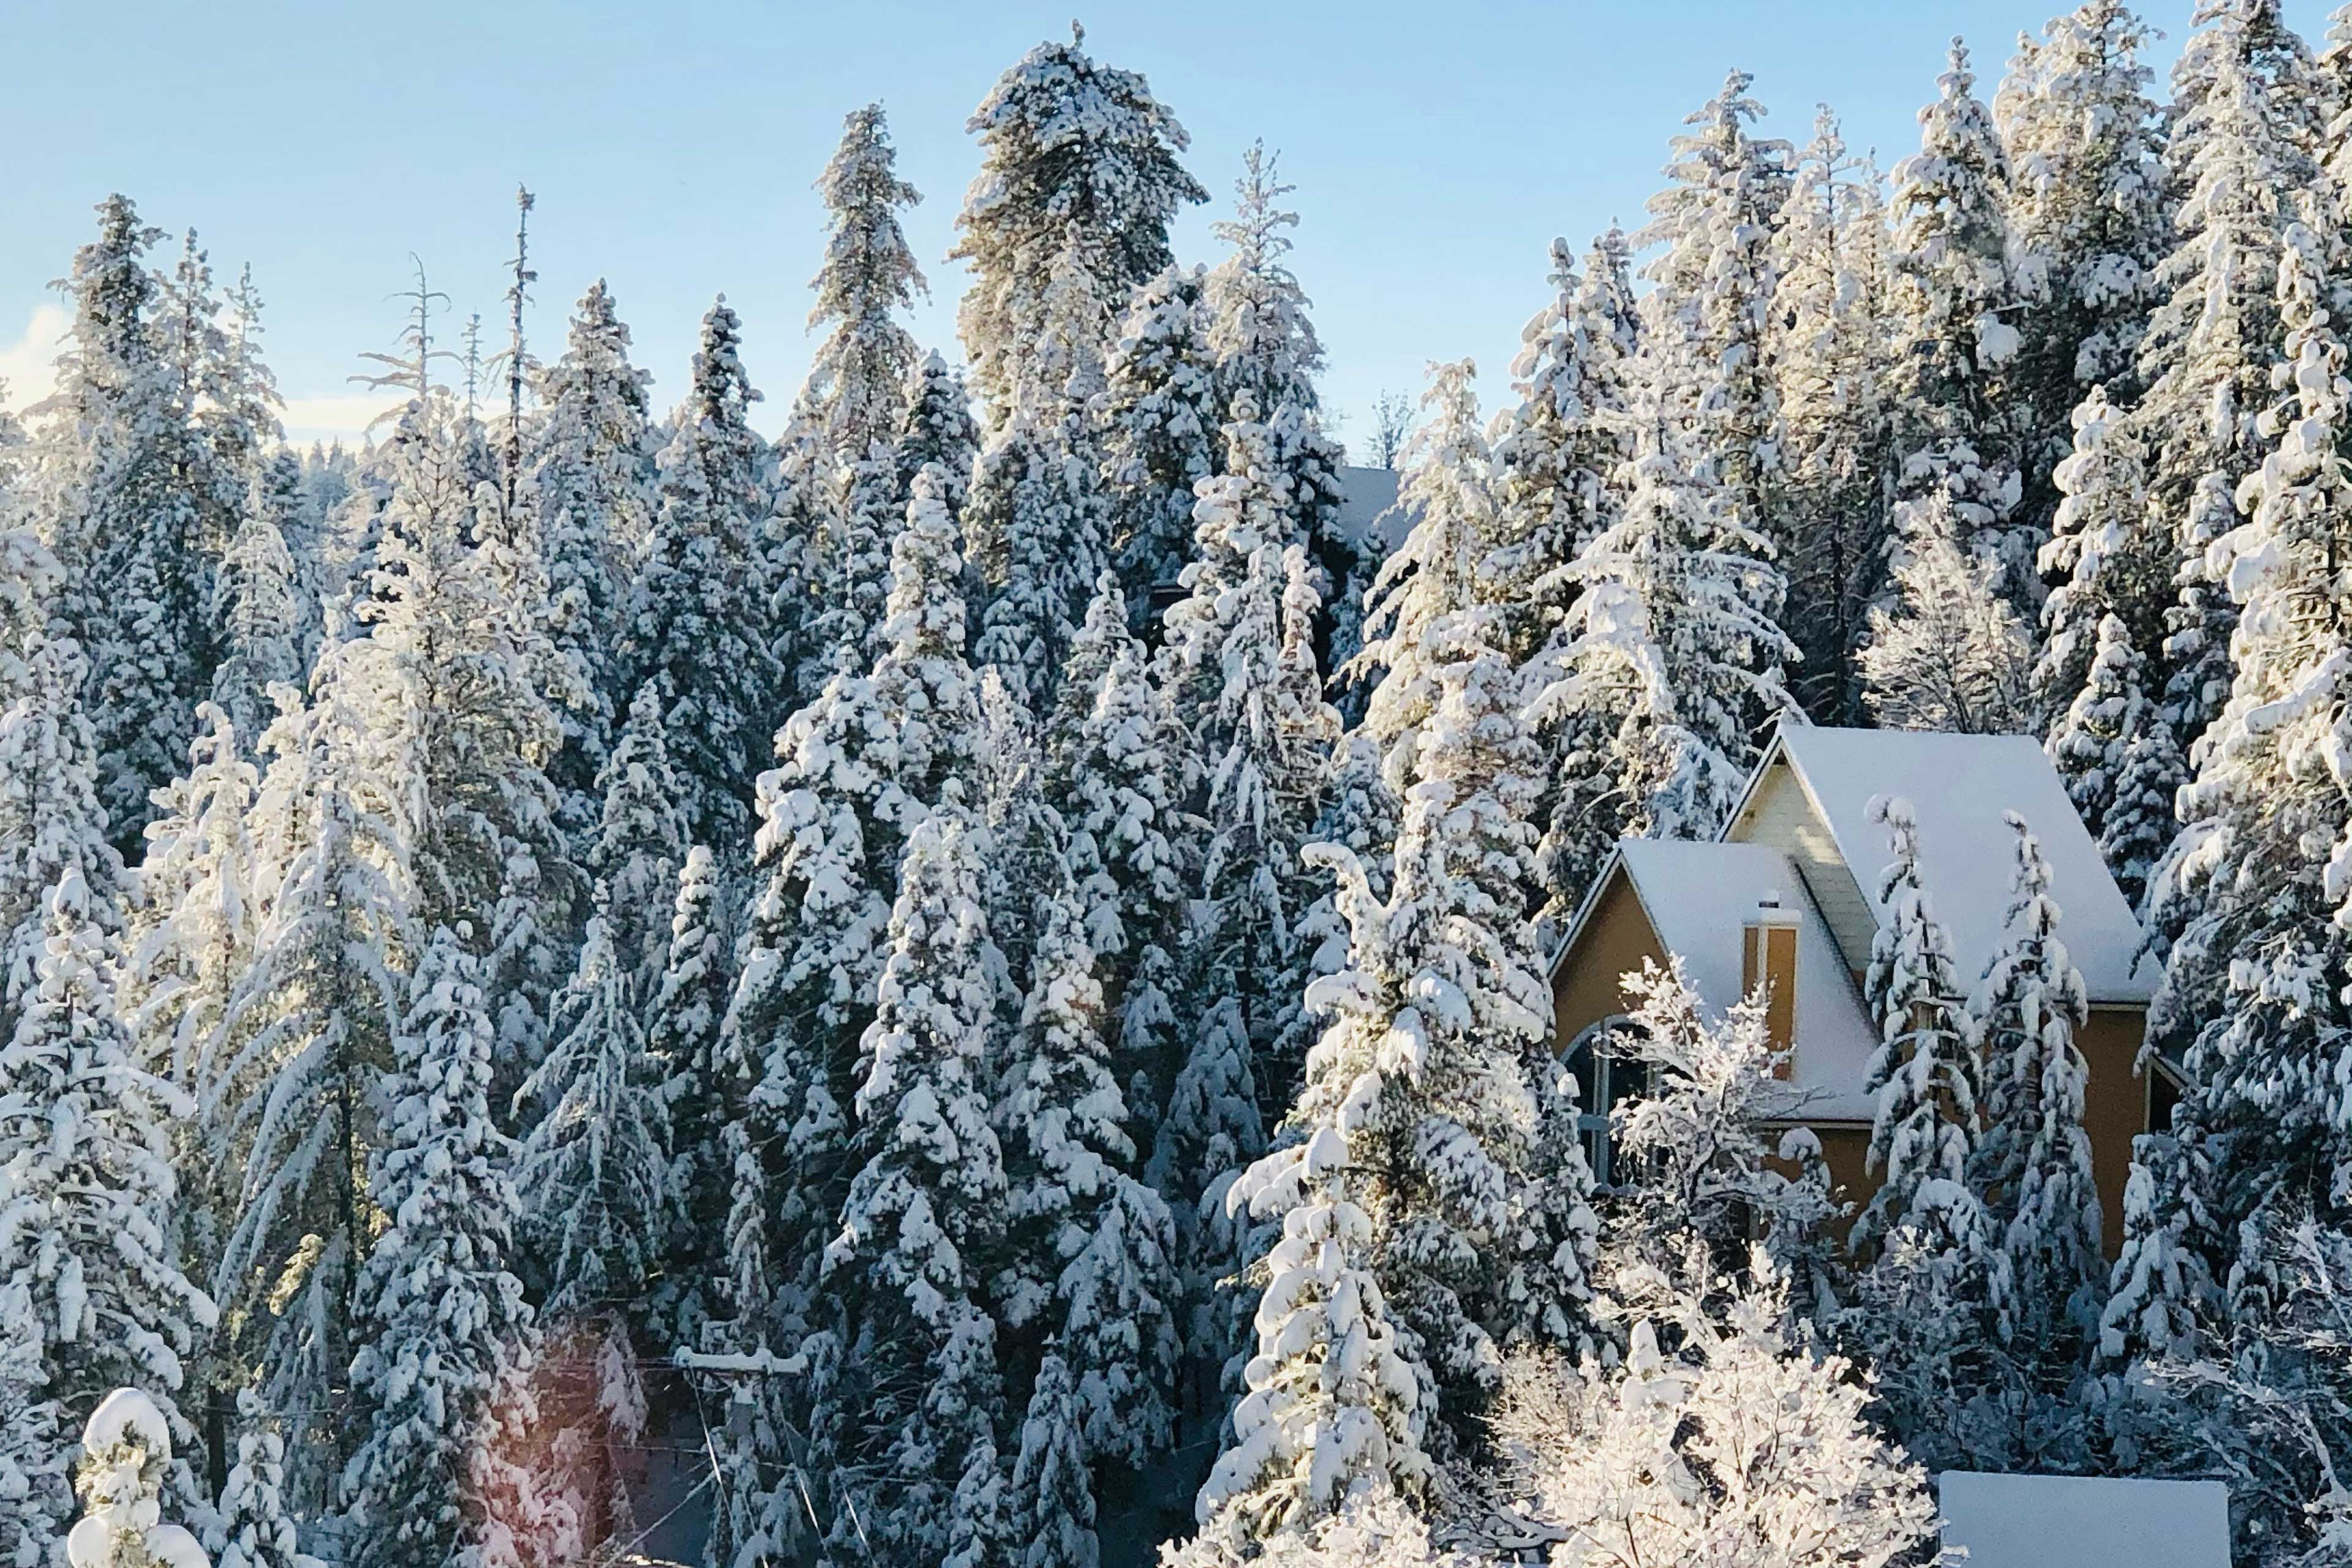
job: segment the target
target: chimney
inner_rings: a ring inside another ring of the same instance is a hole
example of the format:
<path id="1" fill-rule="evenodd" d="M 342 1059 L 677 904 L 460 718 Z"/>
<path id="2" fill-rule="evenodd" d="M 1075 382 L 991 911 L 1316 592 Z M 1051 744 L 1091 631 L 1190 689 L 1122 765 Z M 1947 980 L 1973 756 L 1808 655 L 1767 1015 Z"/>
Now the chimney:
<path id="1" fill-rule="evenodd" d="M 1793 909 L 1783 907 L 1778 890 L 1768 890 L 1743 924 L 1742 994 L 1752 994 L 1760 984 L 1766 988 L 1766 1026 L 1773 1048 L 1781 1054 L 1779 1076 L 1789 1078 L 1792 1068 L 1799 919 Z"/>

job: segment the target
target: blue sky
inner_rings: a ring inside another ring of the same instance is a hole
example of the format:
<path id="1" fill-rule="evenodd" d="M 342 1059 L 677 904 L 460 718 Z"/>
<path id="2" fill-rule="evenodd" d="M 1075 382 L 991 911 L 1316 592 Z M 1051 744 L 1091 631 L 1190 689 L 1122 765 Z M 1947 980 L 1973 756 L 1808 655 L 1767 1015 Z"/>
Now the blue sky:
<path id="1" fill-rule="evenodd" d="M 551 349 L 571 302 L 600 274 L 610 280 L 663 405 L 678 395 L 698 317 L 721 289 L 745 318 L 747 362 L 776 422 L 806 366 L 806 285 L 817 258 L 822 212 L 810 187 L 851 108 L 877 98 L 888 109 L 904 173 L 927 196 L 908 225 L 933 289 L 916 331 L 950 352 L 960 272 L 942 260 L 976 154 L 962 122 L 997 74 L 1038 38 L 1066 32 L 1070 5 L 850 0 L 826 5 L 572 0 L 413 0 L 402 6 L 277 0 L 121 0 L 95 26 L 89 0 L 15 0 L 0 27 L 8 62 L 0 103 L 6 222 L 0 224 L 0 366 L 22 403 L 37 385 L 61 321 L 47 287 L 89 230 L 93 203 L 121 188 L 161 227 L 196 226 L 224 279 L 248 259 L 268 303 L 268 344 L 298 435 L 359 426 L 373 403 L 344 384 L 362 352 L 390 346 L 413 250 L 459 310 L 497 317 L 518 179 L 536 191 L 537 342 Z M 1952 33 L 1969 37 L 1988 97 L 2021 27 L 2039 27 L 2055 0 L 1690 0 L 1147 5 L 1124 0 L 1082 12 L 1097 57 L 1143 72 L 1192 133 L 1188 164 L 1222 204 L 1251 138 L 1278 150 L 1303 220 L 1297 259 L 1330 357 L 1326 393 L 1355 433 L 1381 388 L 1418 389 L 1430 359 L 1475 356 L 1489 402 L 1502 395 L 1519 325 L 1542 301 L 1546 246 L 1555 233 L 1581 245 L 1614 216 L 1634 226 L 1679 121 L 1736 64 L 1754 73 L 1770 132 L 1802 142 L 1820 100 L 1840 111 L 1850 141 L 1891 161 L 1910 149 Z M 2188 0 L 2151 6 L 2164 69 L 2187 29 Z M 1179 226 L 1180 254 L 1213 258 L 1207 211 Z M 2325 24 L 2324 0 L 2288 0 L 2289 16 L 2314 38 Z"/>

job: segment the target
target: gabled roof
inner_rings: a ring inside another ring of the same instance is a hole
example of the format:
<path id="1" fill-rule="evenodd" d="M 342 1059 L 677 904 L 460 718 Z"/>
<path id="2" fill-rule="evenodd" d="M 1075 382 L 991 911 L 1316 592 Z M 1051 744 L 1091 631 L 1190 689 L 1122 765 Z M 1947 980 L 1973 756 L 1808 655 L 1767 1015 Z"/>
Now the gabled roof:
<path id="1" fill-rule="evenodd" d="M 1810 1120 L 1867 1120 L 1873 1112 L 1870 1098 L 1860 1092 L 1877 1038 L 1824 923 L 1792 864 L 1780 850 L 1764 845 L 1628 840 L 1621 842 L 1596 890 L 1619 873 L 1627 876 L 1662 947 L 1683 958 L 1686 975 L 1708 1012 L 1717 1016 L 1742 999 L 1743 925 L 1768 895 L 1799 920 L 1793 1110 Z M 1589 899 L 1559 952 L 1561 959 L 1572 948 L 1597 902 Z"/>
<path id="2" fill-rule="evenodd" d="M 1922 881 L 1934 913 L 1950 934 L 1964 979 L 1972 984 L 2000 942 L 2014 866 L 2014 836 L 2002 820 L 2005 810 L 2018 811 L 2040 840 L 2052 872 L 2051 895 L 2062 912 L 2059 932 L 2095 1003 L 2146 1005 L 2158 977 L 2154 960 L 2141 956 L 2143 933 L 2039 742 L 2026 737 L 1843 729 L 1784 723 L 1749 781 L 1750 792 L 1780 757 L 1791 764 L 1879 922 L 1888 918 L 1878 889 L 1879 873 L 1890 858 L 1886 830 L 1868 820 L 1867 805 L 1874 795 L 1906 796 L 1916 813 Z"/>

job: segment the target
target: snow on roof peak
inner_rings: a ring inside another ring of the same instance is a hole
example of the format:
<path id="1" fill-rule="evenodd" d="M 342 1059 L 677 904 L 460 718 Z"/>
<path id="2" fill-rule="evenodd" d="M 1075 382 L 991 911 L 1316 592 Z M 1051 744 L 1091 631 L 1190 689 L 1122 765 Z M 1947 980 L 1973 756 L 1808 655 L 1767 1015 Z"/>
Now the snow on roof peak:
<path id="1" fill-rule="evenodd" d="M 2021 815 L 2040 841 L 2052 873 L 2051 893 L 2062 914 L 2060 931 L 2095 1003 L 2145 1004 L 2152 994 L 2158 966 L 2142 953 L 2143 933 L 2039 742 L 2028 737 L 1790 726 L 1780 730 L 1776 746 L 1794 766 L 1876 918 L 1885 921 L 1877 876 L 1891 857 L 1885 826 L 1873 821 L 1873 800 L 1895 796 L 1909 803 L 1917 825 L 1922 884 L 1952 939 L 1964 979 L 1973 984 L 2000 943 L 2011 897 L 2016 839 L 2006 816 Z"/>

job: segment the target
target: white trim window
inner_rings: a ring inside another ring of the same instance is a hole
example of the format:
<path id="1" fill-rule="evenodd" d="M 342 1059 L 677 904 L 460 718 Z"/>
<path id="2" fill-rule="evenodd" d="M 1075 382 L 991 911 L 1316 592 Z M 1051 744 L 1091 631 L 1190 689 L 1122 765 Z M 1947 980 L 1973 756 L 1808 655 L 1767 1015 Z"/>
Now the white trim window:
<path id="1" fill-rule="evenodd" d="M 1578 1034 L 1567 1052 L 1568 1064 L 1579 1088 L 1579 1123 L 1584 1154 L 1598 1186 L 1613 1189 L 1622 1182 L 1615 1158 L 1611 1114 L 1626 1101 L 1649 1091 L 1651 1064 L 1624 1051 L 1635 1025 L 1629 1016 L 1619 1015 L 1597 1021 Z"/>

